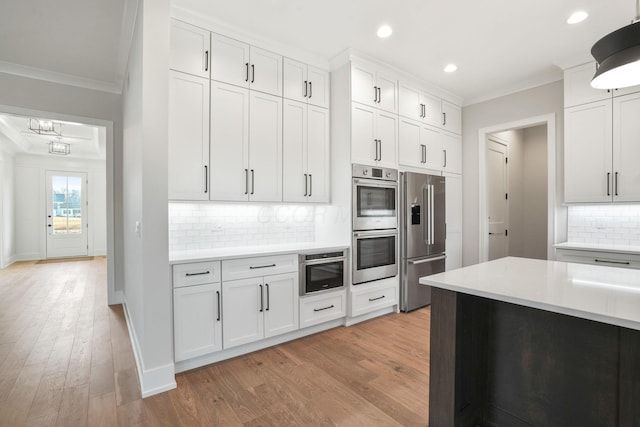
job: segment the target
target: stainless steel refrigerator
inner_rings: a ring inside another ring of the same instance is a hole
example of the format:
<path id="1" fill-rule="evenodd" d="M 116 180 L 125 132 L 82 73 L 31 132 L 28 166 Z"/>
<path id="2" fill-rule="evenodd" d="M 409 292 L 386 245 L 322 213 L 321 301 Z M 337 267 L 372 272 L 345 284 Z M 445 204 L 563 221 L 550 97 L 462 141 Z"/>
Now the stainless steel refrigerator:
<path id="1" fill-rule="evenodd" d="M 409 311 L 431 304 L 431 288 L 418 283 L 418 278 L 445 271 L 445 239 L 446 235 L 445 214 L 445 177 L 415 173 L 406 172 L 401 174 L 400 181 L 400 249 L 401 253 L 400 272 L 400 310 Z"/>

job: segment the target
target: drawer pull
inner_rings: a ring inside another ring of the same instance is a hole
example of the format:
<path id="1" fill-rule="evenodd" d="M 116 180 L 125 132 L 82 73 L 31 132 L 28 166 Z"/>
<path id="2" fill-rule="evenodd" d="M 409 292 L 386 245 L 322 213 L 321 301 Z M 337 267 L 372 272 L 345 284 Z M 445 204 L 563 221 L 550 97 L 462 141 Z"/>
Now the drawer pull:
<path id="1" fill-rule="evenodd" d="M 251 266 L 248 268 L 253 269 L 260 269 L 265 268 L 276 267 L 276 266 L 275 262 L 274 264 L 259 266 Z"/>
<path id="2" fill-rule="evenodd" d="M 628 261 L 623 261 L 605 260 L 595 259 L 595 262 L 602 263 L 618 264 L 625 265 L 630 265 L 630 262 Z"/>
<path id="3" fill-rule="evenodd" d="M 210 274 L 210 271 L 204 271 L 206 272 L 190 273 L 186 273 L 185 276 L 189 277 L 194 276 L 205 275 Z"/>
<path id="4" fill-rule="evenodd" d="M 369 298 L 370 303 L 371 302 L 385 298 L 385 295 L 382 295 L 382 296 L 374 298 Z"/>
<path id="5" fill-rule="evenodd" d="M 314 309 L 314 312 L 317 312 L 333 308 L 335 307 L 333 304 L 327 307 L 316 309 Z"/>

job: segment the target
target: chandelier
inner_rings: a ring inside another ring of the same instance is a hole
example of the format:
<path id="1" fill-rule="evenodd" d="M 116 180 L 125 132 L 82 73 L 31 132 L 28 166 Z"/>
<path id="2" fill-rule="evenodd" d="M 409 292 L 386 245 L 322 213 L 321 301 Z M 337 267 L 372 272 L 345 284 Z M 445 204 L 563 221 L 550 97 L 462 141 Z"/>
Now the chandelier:
<path id="1" fill-rule="evenodd" d="M 33 118 L 28 119 L 28 129 L 37 134 L 42 135 L 58 136 L 62 136 L 62 123 L 49 120 L 44 120 Z"/>

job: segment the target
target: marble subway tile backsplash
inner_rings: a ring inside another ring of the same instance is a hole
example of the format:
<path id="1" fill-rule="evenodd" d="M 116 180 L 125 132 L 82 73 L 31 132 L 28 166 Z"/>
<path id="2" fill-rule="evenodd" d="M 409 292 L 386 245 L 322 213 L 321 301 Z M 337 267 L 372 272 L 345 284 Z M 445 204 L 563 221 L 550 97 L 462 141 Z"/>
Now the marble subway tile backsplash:
<path id="1" fill-rule="evenodd" d="M 640 246 L 640 205 L 589 205 L 585 206 L 568 206 L 568 242 L 589 243 Z"/>
<path id="2" fill-rule="evenodd" d="M 205 249 L 313 242 L 315 238 L 315 210 L 314 206 L 294 205 L 274 205 L 195 203 L 169 203 L 169 248 L 173 251 Z"/>

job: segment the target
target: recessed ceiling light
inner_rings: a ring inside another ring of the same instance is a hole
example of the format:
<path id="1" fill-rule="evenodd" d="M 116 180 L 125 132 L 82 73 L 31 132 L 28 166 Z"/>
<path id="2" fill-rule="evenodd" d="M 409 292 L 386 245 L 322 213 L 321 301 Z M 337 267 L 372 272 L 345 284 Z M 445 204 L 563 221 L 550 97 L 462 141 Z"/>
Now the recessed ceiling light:
<path id="1" fill-rule="evenodd" d="M 588 13 L 584 11 L 576 11 L 578 12 L 574 12 L 567 20 L 567 24 L 575 24 L 579 23 L 583 21 L 588 17 Z"/>
<path id="2" fill-rule="evenodd" d="M 445 72 L 450 73 L 455 72 L 457 70 L 457 66 L 454 64 L 448 64 L 444 69 Z"/>
<path id="3" fill-rule="evenodd" d="M 380 38 L 387 38 L 392 34 L 392 30 L 390 26 L 386 25 L 382 25 L 382 26 L 378 28 L 377 32 L 377 36 Z"/>

